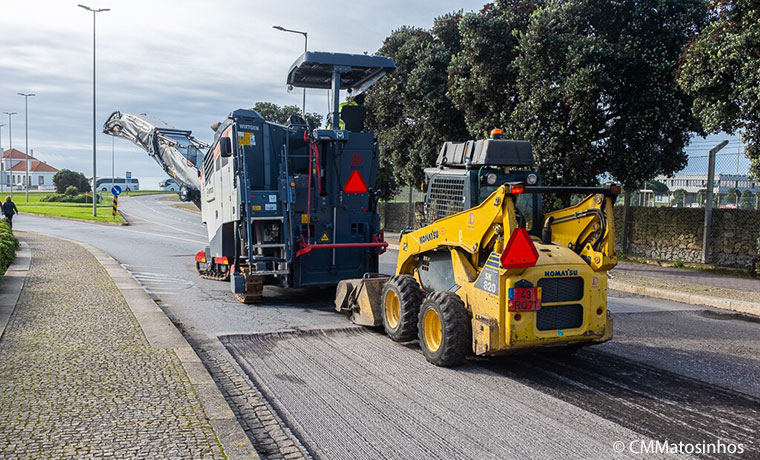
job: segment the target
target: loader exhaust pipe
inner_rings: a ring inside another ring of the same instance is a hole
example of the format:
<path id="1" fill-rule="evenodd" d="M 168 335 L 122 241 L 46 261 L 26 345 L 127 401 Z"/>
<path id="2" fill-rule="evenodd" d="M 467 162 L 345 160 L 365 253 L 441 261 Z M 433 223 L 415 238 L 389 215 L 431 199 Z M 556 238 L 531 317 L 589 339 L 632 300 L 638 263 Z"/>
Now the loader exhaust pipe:
<path id="1" fill-rule="evenodd" d="M 554 217 L 552 216 L 547 218 L 543 227 L 542 232 L 542 244 L 552 244 L 552 229 L 551 227 L 554 221 Z"/>

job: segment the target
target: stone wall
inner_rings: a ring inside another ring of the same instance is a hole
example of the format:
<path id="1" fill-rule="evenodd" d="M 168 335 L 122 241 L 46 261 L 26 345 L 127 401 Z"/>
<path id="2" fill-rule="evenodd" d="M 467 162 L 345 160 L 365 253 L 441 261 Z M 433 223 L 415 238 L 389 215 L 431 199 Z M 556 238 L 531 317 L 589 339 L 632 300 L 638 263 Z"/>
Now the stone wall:
<path id="1" fill-rule="evenodd" d="M 702 250 L 704 215 L 704 209 L 680 208 L 665 208 L 631 207 L 631 230 L 629 255 L 658 260 L 700 263 L 702 259 Z M 714 209 L 713 214 L 710 244 L 711 264 L 735 268 L 752 269 L 757 259 L 757 240 L 760 235 L 760 211 L 746 210 Z M 621 252 L 623 231 L 622 224 L 623 210 L 622 206 L 615 207 L 616 243 L 617 250 Z"/>
<path id="2" fill-rule="evenodd" d="M 704 209 L 694 208 L 669 208 L 631 207 L 632 219 L 629 255 L 656 260 L 701 263 L 704 216 Z M 714 209 L 711 234 L 711 264 L 721 266 L 751 270 L 757 262 L 757 241 L 760 236 L 760 211 L 750 210 Z M 379 205 L 381 221 L 386 231 L 397 232 L 407 227 L 408 204 L 404 202 L 381 203 Z M 616 246 L 618 252 L 622 252 L 622 224 L 623 206 L 615 206 Z"/>

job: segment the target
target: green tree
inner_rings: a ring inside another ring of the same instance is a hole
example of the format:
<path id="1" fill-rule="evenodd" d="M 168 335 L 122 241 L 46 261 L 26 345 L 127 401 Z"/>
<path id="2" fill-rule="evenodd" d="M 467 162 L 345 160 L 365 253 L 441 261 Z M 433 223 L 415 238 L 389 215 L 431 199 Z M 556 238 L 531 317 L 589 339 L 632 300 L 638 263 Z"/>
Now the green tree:
<path id="1" fill-rule="evenodd" d="M 292 114 L 296 114 L 300 116 L 302 111 L 300 107 L 293 105 L 278 106 L 277 104 L 270 102 L 258 102 L 254 104 L 253 110 L 257 111 L 263 117 L 268 121 L 285 125 Z M 316 128 L 320 127 L 323 119 L 322 115 L 315 112 L 306 114 L 306 119 L 311 122 L 314 126 Z"/>
<path id="2" fill-rule="evenodd" d="M 746 153 L 751 161 L 751 169 L 756 175 L 760 175 L 760 51 L 760 3 L 756 0 L 723 0 L 711 2 L 710 12 L 713 19 L 702 31 L 698 38 L 686 49 L 677 80 L 688 94 L 694 96 L 693 111 L 699 118 L 708 132 L 741 132 L 747 145 Z"/>
<path id="3" fill-rule="evenodd" d="M 743 209 L 753 209 L 755 204 L 754 201 L 754 197 L 753 193 L 749 190 L 744 190 L 741 195 L 740 208 Z"/>
<path id="4" fill-rule="evenodd" d="M 646 187 L 651 190 L 658 195 L 663 195 L 668 193 L 669 189 L 665 183 L 655 180 L 647 182 Z"/>
<path id="5" fill-rule="evenodd" d="M 702 207 L 706 207 L 707 191 L 706 189 L 699 189 L 697 193 L 697 200 L 698 204 Z"/>
<path id="6" fill-rule="evenodd" d="M 676 189 L 673 193 L 672 195 L 673 199 L 673 205 L 677 207 L 685 207 L 686 190 L 682 189 Z"/>
<path id="7" fill-rule="evenodd" d="M 741 193 L 738 189 L 734 188 L 727 190 L 726 197 L 726 203 L 729 204 L 737 205 L 737 208 L 738 207 L 740 196 L 741 198 Z"/>
<path id="8" fill-rule="evenodd" d="M 481 11 L 465 14 L 459 23 L 459 31 L 461 35 L 460 50 L 453 56 L 449 70 L 449 83 L 448 94 L 458 109 L 463 112 L 470 134 L 476 137 L 485 137 L 491 129 L 497 127 L 505 129 L 508 136 L 515 136 L 511 119 L 518 97 L 517 85 L 518 69 L 515 63 L 519 53 L 519 36 L 527 27 L 532 13 L 544 2 L 540 0 L 498 0 L 484 6 Z"/>
<path id="9" fill-rule="evenodd" d="M 432 166 L 444 141 L 460 141 L 468 138 L 463 115 L 446 96 L 448 69 L 451 58 L 458 46 L 458 13 L 437 18 L 431 31 L 405 26 L 394 31 L 385 40 L 377 54 L 394 58 L 397 69 L 368 90 L 365 104 L 369 107 L 367 125 L 377 132 L 381 154 L 378 187 L 384 191 L 384 196 L 391 196 L 400 184 L 417 186 L 422 182 L 424 168 Z"/>
<path id="10" fill-rule="evenodd" d="M 53 176 L 53 181 L 57 193 L 64 194 L 69 186 L 73 186 L 81 193 L 90 192 L 91 187 L 87 178 L 84 174 L 66 169 L 62 169 Z"/>
<path id="11" fill-rule="evenodd" d="M 518 128 L 533 144 L 546 184 L 596 184 L 600 175 L 608 171 L 617 181 L 632 188 L 659 174 L 668 175 L 685 167 L 686 157 L 683 149 L 689 138 L 689 132 L 700 129 L 691 112 L 691 100 L 676 84 L 674 76 L 683 48 L 707 20 L 704 0 L 573 0 L 561 1 L 555 0 L 535 12 L 527 29 L 520 39 L 520 52 L 516 60 L 520 98 L 514 116 Z"/>

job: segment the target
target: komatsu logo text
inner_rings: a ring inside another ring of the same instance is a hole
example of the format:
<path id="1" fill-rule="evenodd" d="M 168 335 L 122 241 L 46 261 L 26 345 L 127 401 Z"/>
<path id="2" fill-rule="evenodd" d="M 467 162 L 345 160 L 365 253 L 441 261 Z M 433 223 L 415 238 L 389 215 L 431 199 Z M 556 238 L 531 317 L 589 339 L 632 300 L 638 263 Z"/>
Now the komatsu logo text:
<path id="1" fill-rule="evenodd" d="M 545 271 L 544 276 L 547 277 L 562 277 L 575 276 L 579 275 L 577 270 L 567 269 L 564 270 L 559 270 Z"/>
<path id="2" fill-rule="evenodd" d="M 438 233 L 439 232 L 434 230 L 427 234 L 420 237 L 420 244 L 425 243 L 436 239 L 439 237 Z"/>

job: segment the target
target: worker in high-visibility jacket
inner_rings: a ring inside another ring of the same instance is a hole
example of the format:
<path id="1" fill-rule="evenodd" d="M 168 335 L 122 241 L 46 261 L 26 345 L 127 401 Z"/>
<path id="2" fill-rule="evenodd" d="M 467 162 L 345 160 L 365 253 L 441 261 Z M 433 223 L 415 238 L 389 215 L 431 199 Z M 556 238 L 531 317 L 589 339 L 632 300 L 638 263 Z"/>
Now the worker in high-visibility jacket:
<path id="1" fill-rule="evenodd" d="M 339 105 L 339 113 L 342 112 L 343 107 L 348 106 L 354 106 L 363 105 L 365 98 L 365 94 L 361 93 L 353 97 L 349 96 L 346 101 Z M 345 125 L 342 119 L 340 119 L 339 124 L 339 129 L 344 131 Z M 328 122 L 327 128 L 330 129 L 330 123 Z"/>

